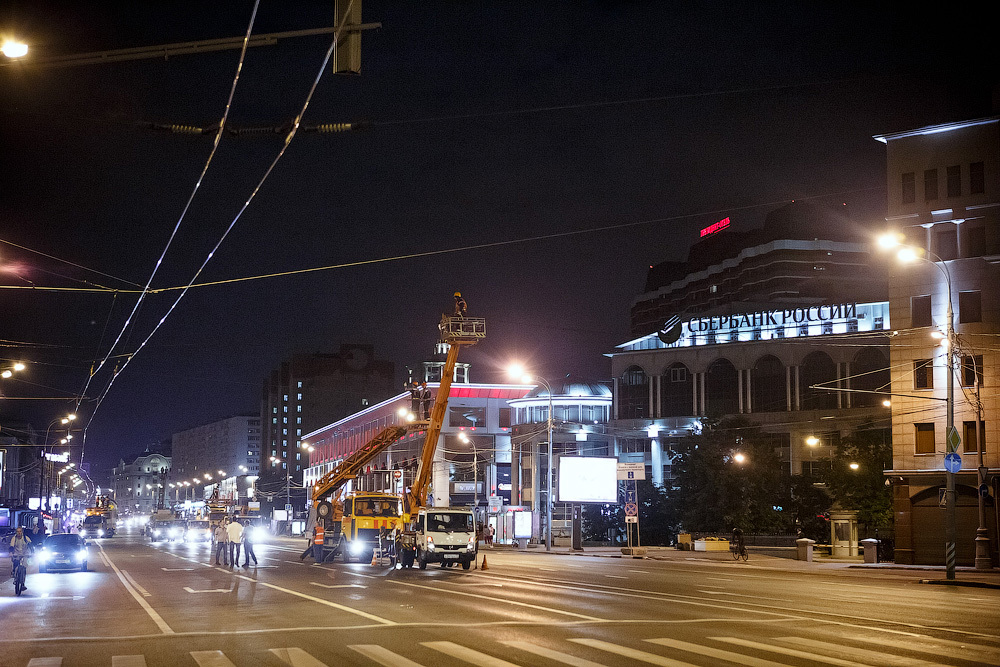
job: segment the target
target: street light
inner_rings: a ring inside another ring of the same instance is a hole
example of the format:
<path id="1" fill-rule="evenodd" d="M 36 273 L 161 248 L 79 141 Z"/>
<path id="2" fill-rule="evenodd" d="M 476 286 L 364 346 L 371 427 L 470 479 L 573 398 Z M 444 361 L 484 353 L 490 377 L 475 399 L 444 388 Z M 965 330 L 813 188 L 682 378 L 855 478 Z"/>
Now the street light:
<path id="1" fill-rule="evenodd" d="M 41 470 L 39 480 L 39 509 L 41 510 L 43 506 L 43 494 L 44 496 L 44 508 L 46 512 L 50 509 L 48 499 L 50 495 L 47 482 L 49 481 L 46 472 L 46 466 L 47 460 L 45 456 L 47 448 L 50 452 L 53 445 L 49 445 L 49 437 L 52 427 L 58 423 L 67 427 L 67 435 L 63 438 L 61 438 L 58 444 L 67 444 L 72 438 L 72 434 L 68 432 L 70 423 L 76 419 L 76 414 L 70 413 L 62 417 L 59 417 L 51 421 L 46 430 L 42 445 L 43 454 L 41 464 Z M 24 363 L 17 362 L 12 367 L 12 371 L 19 371 L 24 369 Z M 2 374 L 5 378 L 10 376 L 11 369 L 7 369 Z"/>
<path id="2" fill-rule="evenodd" d="M 28 51 L 28 45 L 25 43 L 13 40 L 5 40 L 0 48 L 0 51 L 8 58 L 13 59 L 22 57 L 26 55 Z"/>
<path id="3" fill-rule="evenodd" d="M 523 366 L 516 364 L 509 367 L 509 374 L 513 377 L 520 377 L 522 382 L 526 384 L 533 384 L 535 380 L 544 386 L 548 394 L 547 435 L 547 467 L 545 515 L 546 519 L 546 551 L 551 551 L 552 541 L 552 477 L 553 469 L 552 465 L 553 453 L 552 433 L 553 429 L 553 398 L 551 386 L 548 381 L 539 376 L 533 377 L 525 373 Z"/>
<path id="4" fill-rule="evenodd" d="M 946 406 L 946 450 L 950 447 L 949 443 L 954 431 L 954 380 L 955 370 L 954 355 L 954 323 L 951 276 L 945 261 L 934 253 L 926 252 L 935 259 L 929 259 L 923 255 L 924 249 L 902 243 L 900 234 L 885 234 L 878 238 L 878 245 L 886 250 L 897 249 L 897 259 L 903 263 L 911 263 L 919 260 L 926 261 L 940 270 L 945 279 L 947 291 L 946 331 L 942 343 L 946 353 L 947 381 Z M 956 500 L 955 473 L 946 468 L 946 579 L 955 580 L 956 518 Z M 979 554 L 980 545 L 977 539 L 977 568 L 979 564 Z"/>

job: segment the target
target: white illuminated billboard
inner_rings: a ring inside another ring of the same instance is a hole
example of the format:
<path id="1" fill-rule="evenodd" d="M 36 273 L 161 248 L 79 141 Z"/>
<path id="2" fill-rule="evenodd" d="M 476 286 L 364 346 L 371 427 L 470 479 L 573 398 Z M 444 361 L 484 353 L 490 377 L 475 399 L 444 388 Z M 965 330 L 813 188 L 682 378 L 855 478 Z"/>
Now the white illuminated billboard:
<path id="1" fill-rule="evenodd" d="M 591 457 L 561 456 L 558 460 L 559 469 L 558 480 L 558 502 L 581 503 L 618 503 L 617 457 Z"/>
<path id="2" fill-rule="evenodd" d="M 528 511 L 518 511 L 513 513 L 513 537 L 516 539 L 532 537 L 532 512 Z"/>

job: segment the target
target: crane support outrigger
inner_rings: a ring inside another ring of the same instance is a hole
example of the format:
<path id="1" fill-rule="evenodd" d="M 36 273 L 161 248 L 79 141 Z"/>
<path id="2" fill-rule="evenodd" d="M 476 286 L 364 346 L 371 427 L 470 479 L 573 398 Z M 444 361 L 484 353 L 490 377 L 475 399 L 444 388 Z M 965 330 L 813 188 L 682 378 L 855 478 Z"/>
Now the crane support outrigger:
<path id="1" fill-rule="evenodd" d="M 415 420 L 385 427 L 363 446 L 342 461 L 314 485 L 312 495 L 317 530 L 322 532 L 322 560 L 330 560 L 340 555 L 346 563 L 353 557 L 365 560 L 378 547 L 380 535 L 387 530 L 395 533 L 402 563 L 408 566 L 413 564 L 416 550 L 416 521 L 425 507 L 434 454 L 443 423 L 459 351 L 462 347 L 476 344 L 486 336 L 485 318 L 443 315 L 438 327 L 441 342 L 449 346 L 437 394 L 428 420 Z M 346 484 L 357 477 L 370 462 L 408 433 L 425 432 L 424 442 L 416 476 L 402 498 L 390 493 L 357 492 L 342 498 Z M 421 567 L 427 564 L 421 559 Z"/>

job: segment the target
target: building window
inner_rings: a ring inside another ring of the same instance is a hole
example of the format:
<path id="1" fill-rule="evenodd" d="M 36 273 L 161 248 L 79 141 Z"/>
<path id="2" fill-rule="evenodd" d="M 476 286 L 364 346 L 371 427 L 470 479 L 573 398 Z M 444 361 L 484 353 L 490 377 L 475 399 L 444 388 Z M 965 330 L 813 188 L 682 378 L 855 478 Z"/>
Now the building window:
<path id="1" fill-rule="evenodd" d="M 670 381 L 674 383 L 679 383 L 686 382 L 688 375 L 687 368 L 684 366 L 674 366 L 670 368 Z"/>
<path id="2" fill-rule="evenodd" d="M 935 454 L 935 423 L 915 423 L 915 452 L 918 454 Z"/>
<path id="3" fill-rule="evenodd" d="M 931 295 L 923 295 L 911 297 L 911 327 L 922 327 L 931 326 L 932 322 L 931 315 Z"/>
<path id="4" fill-rule="evenodd" d="M 958 258 L 958 230 L 955 225 L 949 223 L 936 226 L 933 238 L 934 253 L 942 260 L 950 260 Z"/>
<path id="5" fill-rule="evenodd" d="M 975 291 L 965 291 L 959 293 L 959 323 L 973 323 L 982 321 L 981 302 L 981 292 L 977 290 Z"/>
<path id="6" fill-rule="evenodd" d="M 301 381 L 297 381 L 296 386 L 297 388 L 301 389 L 303 386 L 303 382 Z"/>
<path id="7" fill-rule="evenodd" d="M 847 324 L 847 329 L 848 333 L 856 333 L 859 331 L 858 320 L 856 319 L 850 319 Z"/>
<path id="8" fill-rule="evenodd" d="M 983 194 L 985 191 L 985 184 L 984 163 L 982 162 L 970 163 L 970 194 Z"/>
<path id="9" fill-rule="evenodd" d="M 930 169 L 924 171 L 924 181 L 925 201 L 932 201 L 938 199 L 938 169 Z"/>
<path id="10" fill-rule="evenodd" d="M 512 409 L 508 407 L 504 408 L 499 408 L 499 415 L 498 426 L 501 428 L 507 428 L 511 427 L 511 417 Z"/>
<path id="11" fill-rule="evenodd" d="M 832 322 L 827 321 L 822 323 L 821 330 L 822 334 L 833 334 L 833 326 Z"/>
<path id="12" fill-rule="evenodd" d="M 967 453 L 973 453 L 977 452 L 976 444 L 977 438 L 976 425 L 976 421 L 963 421 L 963 435 L 964 451 Z M 985 453 L 985 422 L 980 420 L 979 424 L 978 439 L 979 446 Z"/>
<path id="13" fill-rule="evenodd" d="M 946 170 L 947 192 L 947 197 L 957 197 L 961 196 L 961 169 L 960 165 L 948 166 Z"/>
<path id="14" fill-rule="evenodd" d="M 928 359 L 914 360 L 914 389 L 933 389 L 933 369 L 932 360 Z"/>
<path id="15" fill-rule="evenodd" d="M 915 172 L 908 172 L 901 175 L 901 184 L 902 188 L 901 195 L 901 203 L 906 204 L 915 203 L 916 196 L 915 183 Z"/>
<path id="16" fill-rule="evenodd" d="M 976 385 L 978 380 L 978 385 L 983 386 L 983 355 L 968 355 L 962 357 L 961 376 L 962 386 L 971 387 Z"/>

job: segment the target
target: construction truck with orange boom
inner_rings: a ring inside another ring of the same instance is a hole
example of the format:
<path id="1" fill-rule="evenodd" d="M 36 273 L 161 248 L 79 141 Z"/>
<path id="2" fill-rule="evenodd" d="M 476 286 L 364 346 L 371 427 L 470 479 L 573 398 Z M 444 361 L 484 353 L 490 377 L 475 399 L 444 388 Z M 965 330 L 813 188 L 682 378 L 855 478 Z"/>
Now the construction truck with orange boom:
<path id="1" fill-rule="evenodd" d="M 438 391 L 427 420 L 400 418 L 401 423 L 387 426 L 315 483 L 312 491 L 313 513 L 317 530 L 321 534 L 322 561 L 341 557 L 346 563 L 354 559 L 365 561 L 393 546 L 400 565 L 407 568 L 417 563 L 422 569 L 430 562 L 439 562 L 443 567 L 459 563 L 467 570 L 476 557 L 476 534 L 473 514 L 468 508 L 426 508 L 426 499 L 434 453 L 446 412 L 450 389 L 459 352 L 462 347 L 476 344 L 486 336 L 486 319 L 468 317 L 463 314 L 443 315 L 439 325 L 440 341 L 449 347 Z M 424 442 L 415 478 L 402 497 L 393 493 L 357 492 L 344 495 L 345 486 L 360 474 L 368 464 L 407 434 L 424 432 Z"/>

